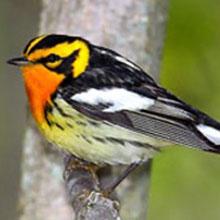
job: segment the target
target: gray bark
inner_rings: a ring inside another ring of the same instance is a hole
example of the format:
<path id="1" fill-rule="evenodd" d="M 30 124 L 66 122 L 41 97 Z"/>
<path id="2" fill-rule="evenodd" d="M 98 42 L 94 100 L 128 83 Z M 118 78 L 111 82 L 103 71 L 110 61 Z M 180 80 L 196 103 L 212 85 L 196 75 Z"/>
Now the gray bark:
<path id="1" fill-rule="evenodd" d="M 77 200 L 80 198 L 70 186 L 80 186 L 80 184 L 71 185 L 74 179 L 83 177 L 76 176 L 70 179 L 71 173 L 67 173 L 65 177 L 66 183 L 66 189 L 62 176 L 64 168 L 62 153 L 58 152 L 47 143 L 38 132 L 30 116 L 27 122 L 27 127 L 24 140 L 21 187 L 19 206 L 21 212 L 20 219 L 25 220 L 41 220 L 45 219 L 50 220 L 58 220 L 83 219 L 113 219 L 117 219 L 119 207 L 120 209 L 121 219 L 130 220 L 142 220 L 146 219 L 146 212 L 150 172 L 149 165 L 143 166 L 129 176 L 117 189 L 117 197 L 113 198 L 108 197 L 104 197 L 98 193 L 92 192 L 87 196 L 83 195 L 83 200 Z M 143 1 L 129 0 L 92 0 L 43 0 L 40 27 L 40 33 L 58 33 L 82 36 L 94 43 L 102 45 L 114 49 L 140 65 L 150 74 L 156 79 L 158 79 L 162 46 L 164 37 L 167 8 L 167 0 L 147 0 Z M 103 173 L 100 177 L 101 181 L 109 181 L 111 174 Z M 98 207 L 98 212 L 102 217 L 93 216 L 93 211 Z M 90 181 L 88 172 L 84 175 Z M 118 173 L 118 168 L 114 168 L 114 173 Z M 108 210 L 110 215 L 104 218 L 103 214 L 108 214 Z M 73 206 L 76 213 L 73 212 L 71 205 Z M 85 188 L 91 188 L 91 185 Z"/>

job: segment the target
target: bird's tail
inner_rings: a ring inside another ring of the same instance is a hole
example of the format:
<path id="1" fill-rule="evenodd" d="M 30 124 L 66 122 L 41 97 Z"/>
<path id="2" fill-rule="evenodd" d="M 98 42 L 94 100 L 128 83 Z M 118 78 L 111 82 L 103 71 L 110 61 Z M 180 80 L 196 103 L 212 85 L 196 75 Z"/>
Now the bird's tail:
<path id="1" fill-rule="evenodd" d="M 201 116 L 203 117 L 202 123 L 196 125 L 196 128 L 198 132 L 199 133 L 205 138 L 207 143 L 209 147 L 204 149 L 204 150 L 220 153 L 220 123 L 218 122 L 206 115 Z"/>

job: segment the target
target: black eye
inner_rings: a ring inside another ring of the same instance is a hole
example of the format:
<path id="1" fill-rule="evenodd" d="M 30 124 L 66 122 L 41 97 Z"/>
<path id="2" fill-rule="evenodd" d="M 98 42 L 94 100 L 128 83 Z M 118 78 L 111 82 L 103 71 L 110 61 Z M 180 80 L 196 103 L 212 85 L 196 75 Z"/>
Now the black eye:
<path id="1" fill-rule="evenodd" d="M 53 62 L 57 61 L 61 59 L 58 55 L 54 54 L 50 54 L 47 58 L 46 56 L 46 61 L 49 62 Z"/>

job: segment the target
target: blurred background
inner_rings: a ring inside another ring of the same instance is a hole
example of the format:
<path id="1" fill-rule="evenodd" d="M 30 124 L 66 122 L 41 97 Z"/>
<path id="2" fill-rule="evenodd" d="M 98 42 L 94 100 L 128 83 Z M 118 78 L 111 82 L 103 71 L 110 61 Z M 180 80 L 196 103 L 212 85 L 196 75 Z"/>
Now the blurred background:
<path id="1" fill-rule="evenodd" d="M 6 64 L 6 61 L 13 56 L 19 56 L 26 42 L 37 33 L 40 7 L 40 0 L 1 0 L 0 3 L 0 80 L 0 159 L 0 220 L 13 220 L 17 219 L 16 212 L 16 202 L 18 195 L 20 170 L 21 152 L 22 140 L 24 129 L 26 114 L 26 105 L 22 80 L 18 70 Z"/>
<path id="2" fill-rule="evenodd" d="M 219 0 L 170 0 L 169 18 L 161 69 L 161 84 L 189 103 L 202 110 L 220 121 L 220 12 Z M 8 58 L 18 55 L 27 41 L 37 34 L 40 8 L 40 0 L 0 0 L 0 43 L 0 98 L 1 102 L 0 117 L 0 219 L 9 220 L 17 219 L 16 214 L 16 200 L 18 196 L 22 138 L 26 114 L 25 96 L 21 77 L 17 69 L 7 66 L 5 62 Z M 156 157 L 153 163 L 149 209 L 149 220 L 194 220 L 198 219 L 203 220 L 220 220 L 220 156 L 180 147 L 168 149 Z"/>

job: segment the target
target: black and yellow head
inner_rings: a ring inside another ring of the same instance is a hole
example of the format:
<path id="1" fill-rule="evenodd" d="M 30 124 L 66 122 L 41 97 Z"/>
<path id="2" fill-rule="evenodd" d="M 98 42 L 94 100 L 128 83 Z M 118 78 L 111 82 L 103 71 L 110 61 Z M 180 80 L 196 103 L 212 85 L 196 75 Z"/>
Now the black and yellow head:
<path id="1" fill-rule="evenodd" d="M 45 35 L 32 39 L 25 48 L 23 53 L 23 57 L 11 59 L 8 63 L 20 66 L 23 75 L 25 86 L 29 100 L 31 110 L 38 123 L 41 123 L 45 121 L 44 113 L 45 107 L 50 101 L 52 96 L 57 90 L 60 84 L 67 78 L 71 77 L 72 79 L 77 78 L 84 72 L 89 64 L 90 56 L 90 44 L 82 38 L 63 35 L 56 35 Z"/>
<path id="2" fill-rule="evenodd" d="M 90 51 L 90 44 L 85 40 L 79 37 L 75 37 L 63 35 L 58 35 L 53 34 L 49 35 L 45 35 L 37 37 L 33 39 L 28 43 L 23 52 L 24 57 L 20 58 L 16 58 L 9 61 L 10 64 L 20 65 L 22 66 L 27 65 L 31 68 L 41 65 L 53 72 L 60 74 L 68 75 L 72 74 L 73 78 L 77 78 L 79 75 L 85 71 L 89 63 Z"/>

